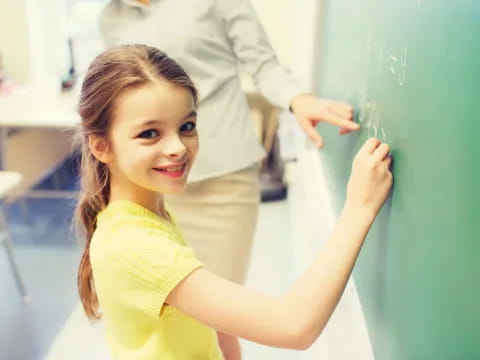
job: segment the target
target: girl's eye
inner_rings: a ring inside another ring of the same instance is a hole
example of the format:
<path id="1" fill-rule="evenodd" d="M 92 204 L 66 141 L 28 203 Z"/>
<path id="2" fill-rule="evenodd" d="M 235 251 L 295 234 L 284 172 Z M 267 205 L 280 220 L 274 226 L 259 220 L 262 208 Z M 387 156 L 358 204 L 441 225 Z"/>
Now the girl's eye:
<path id="1" fill-rule="evenodd" d="M 180 131 L 187 132 L 191 132 L 195 130 L 196 128 L 196 123 L 194 122 L 186 122 L 180 129 Z"/>
<path id="2" fill-rule="evenodd" d="M 155 129 L 151 129 L 144 131 L 137 136 L 140 138 L 151 139 L 157 136 L 158 136 L 158 131 L 154 130 Z"/>

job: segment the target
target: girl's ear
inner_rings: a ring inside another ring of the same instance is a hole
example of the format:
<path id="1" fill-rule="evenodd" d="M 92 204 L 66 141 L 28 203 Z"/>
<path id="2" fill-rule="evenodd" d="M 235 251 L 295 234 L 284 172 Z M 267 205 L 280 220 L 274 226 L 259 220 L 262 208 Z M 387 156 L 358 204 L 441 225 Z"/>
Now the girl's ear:
<path id="1" fill-rule="evenodd" d="M 106 164 L 107 163 L 108 163 L 110 159 L 110 155 L 108 143 L 106 139 L 97 137 L 92 135 L 90 135 L 88 140 L 89 142 L 89 146 L 90 150 L 95 158 L 101 162 Z"/>

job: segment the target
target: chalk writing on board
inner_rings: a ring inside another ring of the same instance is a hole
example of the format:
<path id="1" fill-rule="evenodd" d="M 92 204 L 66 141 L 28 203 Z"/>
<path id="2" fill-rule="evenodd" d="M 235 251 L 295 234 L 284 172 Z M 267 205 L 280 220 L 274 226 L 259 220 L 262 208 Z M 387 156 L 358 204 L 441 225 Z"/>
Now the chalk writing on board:
<path id="1" fill-rule="evenodd" d="M 384 51 L 385 53 L 384 46 L 383 46 L 376 42 L 374 42 L 372 48 L 376 53 L 375 55 L 372 51 L 373 56 L 377 63 L 376 64 L 376 70 L 377 76 L 380 76 L 381 74 L 384 63 Z"/>
<path id="2" fill-rule="evenodd" d="M 386 133 L 384 129 L 385 128 L 380 128 L 381 137 L 381 141 L 385 143 L 388 143 Z"/>
<path id="3" fill-rule="evenodd" d="M 375 101 L 366 101 L 363 105 L 359 117 L 359 122 L 367 131 L 368 137 L 375 137 L 379 139 L 383 142 L 387 142 L 387 134 L 385 129 L 381 125 L 381 118 L 378 106 Z"/>
<path id="4" fill-rule="evenodd" d="M 407 48 L 404 46 L 401 51 L 399 56 L 393 55 L 389 56 L 390 63 L 389 67 L 390 73 L 396 77 L 398 81 L 398 84 L 402 87 L 405 83 L 406 78 L 407 60 Z"/>
<path id="5" fill-rule="evenodd" d="M 407 58 L 407 48 L 405 47 L 403 47 L 400 58 L 400 63 L 402 70 L 399 75 L 398 79 L 399 81 L 399 85 L 402 86 L 404 85 L 406 76 Z"/>

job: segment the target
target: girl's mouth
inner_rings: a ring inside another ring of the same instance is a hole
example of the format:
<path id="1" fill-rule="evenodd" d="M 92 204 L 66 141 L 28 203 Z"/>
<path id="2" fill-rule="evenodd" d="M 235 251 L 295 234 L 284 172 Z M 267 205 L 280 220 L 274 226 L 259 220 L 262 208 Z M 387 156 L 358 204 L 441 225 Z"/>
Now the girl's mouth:
<path id="1" fill-rule="evenodd" d="M 173 178 L 179 178 L 183 176 L 186 170 L 187 165 L 187 161 L 183 164 L 178 166 L 173 167 L 157 168 L 153 168 L 153 170 L 162 175 L 167 176 Z"/>

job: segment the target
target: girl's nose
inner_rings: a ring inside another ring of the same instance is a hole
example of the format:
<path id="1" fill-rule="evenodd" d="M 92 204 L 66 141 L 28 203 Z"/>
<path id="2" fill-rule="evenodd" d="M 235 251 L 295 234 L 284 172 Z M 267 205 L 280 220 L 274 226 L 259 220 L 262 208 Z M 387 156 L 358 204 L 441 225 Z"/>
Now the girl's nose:
<path id="1" fill-rule="evenodd" d="M 165 155 L 170 156 L 168 157 L 180 158 L 184 156 L 187 150 L 184 144 L 178 136 L 174 135 L 166 139 L 164 151 Z"/>

